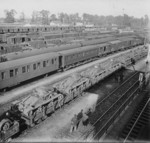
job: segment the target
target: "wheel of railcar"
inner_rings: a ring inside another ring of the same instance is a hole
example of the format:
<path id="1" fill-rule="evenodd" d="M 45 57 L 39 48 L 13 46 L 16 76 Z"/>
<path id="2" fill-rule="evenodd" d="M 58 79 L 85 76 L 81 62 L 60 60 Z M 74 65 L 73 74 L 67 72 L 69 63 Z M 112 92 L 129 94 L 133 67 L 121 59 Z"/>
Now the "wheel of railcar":
<path id="1" fill-rule="evenodd" d="M 45 106 L 43 106 L 42 109 L 43 117 L 42 115 L 42 120 L 45 120 L 47 117 L 45 109 Z"/>
<path id="2" fill-rule="evenodd" d="M 82 91 L 82 85 L 80 85 L 79 88 L 79 94 L 81 97 L 82 93 L 81 95 Z"/>
<path id="3" fill-rule="evenodd" d="M 42 107 L 41 106 L 37 108 L 39 109 L 36 110 L 36 114 L 40 114 L 41 111 L 42 113 Z M 39 124 L 42 120 L 40 117 L 39 119 L 35 122 Z"/>
<path id="4" fill-rule="evenodd" d="M 2 131 L 6 132 L 10 127 L 11 121 L 10 123 L 9 119 L 3 119 L 0 123 L 0 131 Z"/>
<path id="5" fill-rule="evenodd" d="M 64 100 L 63 102 L 64 98 L 63 95 L 60 95 L 58 99 L 58 101 L 61 109 L 61 105 L 62 107 L 64 103 Z"/>
<path id="6" fill-rule="evenodd" d="M 74 99 L 77 95 L 76 94 L 76 90 L 74 89 L 73 88 L 72 93 Z"/>
<path id="7" fill-rule="evenodd" d="M 28 116 L 31 117 L 33 115 L 33 111 L 32 110 L 28 112 Z"/>

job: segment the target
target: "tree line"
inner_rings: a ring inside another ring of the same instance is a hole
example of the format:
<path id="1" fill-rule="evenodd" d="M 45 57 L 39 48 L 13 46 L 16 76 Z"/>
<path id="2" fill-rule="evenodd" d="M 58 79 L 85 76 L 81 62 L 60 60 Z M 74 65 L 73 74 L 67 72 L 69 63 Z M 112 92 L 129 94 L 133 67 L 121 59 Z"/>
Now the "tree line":
<path id="1" fill-rule="evenodd" d="M 46 10 L 42 10 L 40 11 L 33 11 L 31 17 L 30 23 L 35 24 L 49 25 L 50 23 L 55 21 L 59 22 L 63 24 L 76 25 L 77 23 L 81 23 L 85 25 L 88 24 L 92 24 L 96 26 L 107 27 L 114 25 L 116 25 L 120 27 L 137 27 L 135 28 L 142 27 L 147 27 L 149 22 L 149 18 L 148 15 L 146 15 L 140 18 L 136 18 L 132 16 L 128 16 L 127 14 L 116 16 L 109 15 L 109 16 L 98 15 L 94 15 L 86 13 L 83 13 L 80 17 L 78 13 L 72 14 L 63 13 L 63 12 L 56 15 L 57 14 L 50 13 L 50 11 Z M 4 19 L 6 23 L 14 23 L 15 21 L 24 22 L 26 19 L 25 14 L 22 12 L 20 15 L 19 19 L 15 19 L 15 15 L 18 13 L 13 9 L 11 10 L 5 10 L 5 19 Z"/>

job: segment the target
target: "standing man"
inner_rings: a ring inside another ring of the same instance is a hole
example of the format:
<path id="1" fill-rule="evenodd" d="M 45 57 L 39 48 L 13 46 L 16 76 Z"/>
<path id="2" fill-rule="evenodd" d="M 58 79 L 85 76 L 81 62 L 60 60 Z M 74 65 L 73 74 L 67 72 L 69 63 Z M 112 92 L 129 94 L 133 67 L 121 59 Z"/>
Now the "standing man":
<path id="1" fill-rule="evenodd" d="M 78 123 L 77 124 L 77 129 L 79 125 L 81 120 L 83 117 L 83 109 L 78 113 L 77 118 Z"/>
<path id="2" fill-rule="evenodd" d="M 139 85 L 140 91 L 142 88 L 143 80 L 144 76 L 143 73 L 140 73 L 139 76 Z"/>
<path id="3" fill-rule="evenodd" d="M 77 127 L 77 115 L 75 114 L 73 118 L 71 120 L 71 124 L 70 133 L 73 133 L 71 132 L 76 131 Z"/>

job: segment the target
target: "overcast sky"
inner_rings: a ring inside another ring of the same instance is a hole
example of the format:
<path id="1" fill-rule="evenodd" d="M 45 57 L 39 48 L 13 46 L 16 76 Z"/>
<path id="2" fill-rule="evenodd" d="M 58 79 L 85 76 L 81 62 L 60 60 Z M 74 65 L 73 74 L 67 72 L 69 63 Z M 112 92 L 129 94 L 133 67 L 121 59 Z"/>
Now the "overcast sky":
<path id="1" fill-rule="evenodd" d="M 6 9 L 10 10 L 11 9 L 15 9 L 18 13 L 20 12 L 24 12 L 27 17 L 31 17 L 32 11 L 35 10 L 40 10 L 44 9 L 56 14 L 62 12 L 68 13 L 68 14 L 72 13 L 76 13 L 78 12 L 80 14 L 87 13 L 91 14 L 104 15 L 104 16 L 108 15 L 112 15 L 114 16 L 119 15 L 123 15 L 123 13 L 125 13 L 131 16 L 137 17 L 139 18 L 145 15 L 146 14 L 150 16 L 150 0 L 0 0 L 0 17 L 4 17 L 4 10 Z"/>

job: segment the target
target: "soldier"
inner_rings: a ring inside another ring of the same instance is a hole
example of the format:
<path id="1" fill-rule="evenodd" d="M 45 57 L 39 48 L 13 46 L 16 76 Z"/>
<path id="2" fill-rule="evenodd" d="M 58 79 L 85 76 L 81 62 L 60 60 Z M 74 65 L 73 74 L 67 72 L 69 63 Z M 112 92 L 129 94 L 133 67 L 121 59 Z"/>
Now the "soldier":
<path id="1" fill-rule="evenodd" d="M 83 117 L 82 122 L 84 126 L 87 126 L 89 122 L 89 118 L 87 114 L 88 113 L 83 113 Z"/>
<path id="2" fill-rule="evenodd" d="M 73 118 L 71 120 L 71 124 L 70 133 L 73 133 L 71 132 L 76 131 L 77 127 L 77 115 L 75 114 Z"/>
<path id="3" fill-rule="evenodd" d="M 142 88 L 143 80 L 144 76 L 143 73 L 140 73 L 139 76 L 139 85 L 140 91 Z"/>
<path id="4" fill-rule="evenodd" d="M 77 124 L 77 129 L 79 125 L 81 120 L 83 117 L 83 109 L 78 113 L 77 118 L 78 123 Z"/>
<path id="5" fill-rule="evenodd" d="M 148 71 L 145 76 L 145 85 L 147 86 L 149 83 L 150 73 Z"/>

